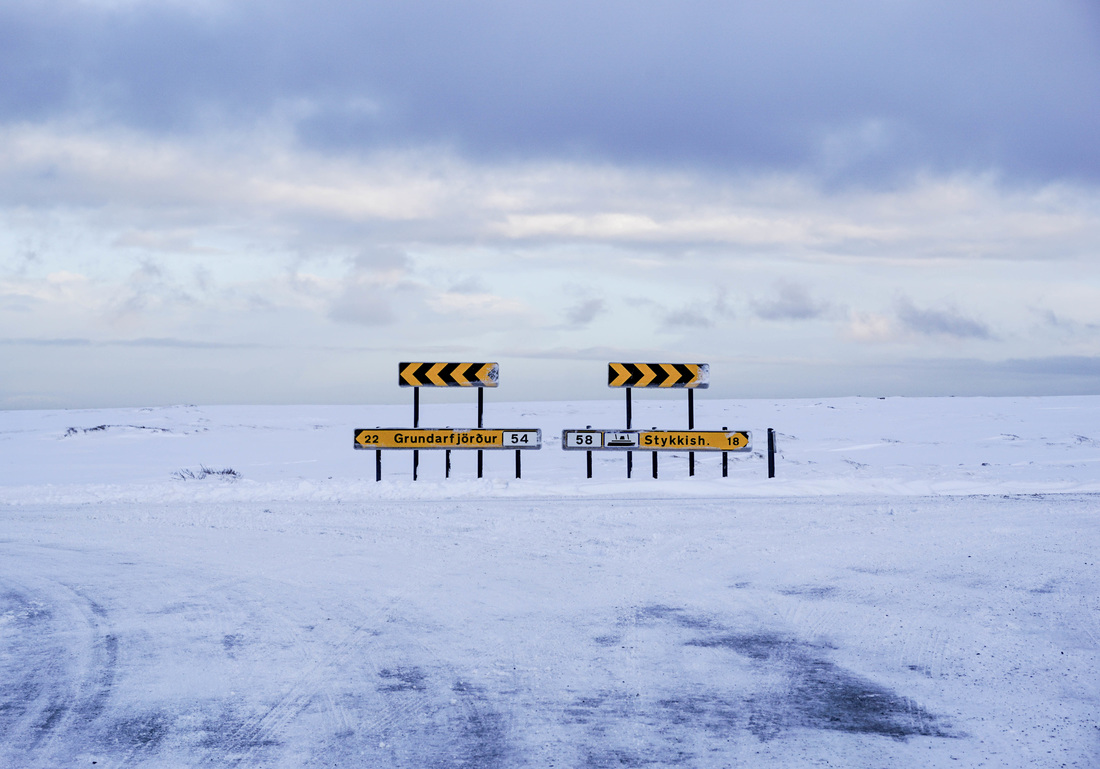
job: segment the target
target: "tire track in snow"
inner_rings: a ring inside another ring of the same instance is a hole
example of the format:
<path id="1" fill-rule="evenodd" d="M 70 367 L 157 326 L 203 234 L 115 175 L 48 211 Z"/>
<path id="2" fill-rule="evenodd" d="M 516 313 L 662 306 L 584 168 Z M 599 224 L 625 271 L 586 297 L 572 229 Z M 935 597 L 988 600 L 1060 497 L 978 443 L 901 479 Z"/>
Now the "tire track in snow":
<path id="1" fill-rule="evenodd" d="M 217 747 L 217 753 L 210 752 L 199 766 L 229 766 L 234 767 L 256 763 L 260 751 L 279 745 L 279 736 L 285 732 L 288 725 L 303 714 L 319 699 L 324 700 L 326 712 L 340 724 L 340 731 L 350 728 L 350 719 L 337 706 L 328 685 L 339 673 L 365 638 L 369 637 L 370 632 L 359 627 L 338 644 L 333 655 L 317 661 L 305 668 L 279 696 L 260 713 L 244 719 L 227 732 L 219 733 L 216 740 L 208 747 Z"/>
<path id="2" fill-rule="evenodd" d="M 43 766 L 64 765 L 74 760 L 72 744 L 89 744 L 97 741 L 119 666 L 119 638 L 110 625 L 106 609 L 80 589 L 25 573 L 18 581 L 5 576 L 5 624 L 16 624 L 22 632 L 4 644 L 5 681 L 18 681 L 18 688 L 7 689 L 14 696 L 5 700 L 4 713 L 15 712 L 15 717 L 0 718 L 0 730 L 13 766 Z"/>
<path id="3" fill-rule="evenodd" d="M 399 766 L 446 765 L 493 766 L 495 751 L 479 749 L 478 744 L 496 742 L 483 738 L 498 731 L 495 711 L 486 712 L 487 697 L 478 685 L 467 682 L 422 640 L 424 629 L 401 619 L 394 601 L 384 606 L 368 601 L 343 602 L 335 612 L 282 591 L 278 609 L 267 608 L 257 597 L 265 593 L 246 582 L 222 588 L 227 606 L 256 613 L 256 624 L 266 632 L 261 651 L 287 656 L 287 664 L 300 671 L 261 707 L 242 719 L 233 702 L 217 724 L 211 726 L 201 744 L 205 754 L 199 766 L 295 766 L 355 763 Z M 303 618 L 315 614 L 345 626 L 342 632 L 313 640 Z M 297 753 L 292 755 L 281 747 L 286 736 L 295 733 L 308 733 L 310 739 L 296 743 Z"/>
<path id="4" fill-rule="evenodd" d="M 323 605 L 300 603 L 281 586 L 276 592 L 284 597 L 280 607 L 271 607 L 262 597 L 270 594 L 271 588 L 255 589 L 249 582 L 244 581 L 222 587 L 223 599 L 229 607 L 239 612 L 243 606 L 251 616 L 250 624 L 264 637 L 262 652 L 287 655 L 287 665 L 298 671 L 286 685 L 257 712 L 243 718 L 238 717 L 231 707 L 221 720 L 233 723 L 230 729 L 213 728 L 203 742 L 207 753 L 200 766 L 242 766 L 254 764 L 268 765 L 275 757 L 282 736 L 292 724 L 314 709 L 319 710 L 322 737 L 347 737 L 355 733 L 359 724 L 342 700 L 335 684 L 346 682 L 356 660 L 365 655 L 369 657 L 371 640 L 379 634 L 372 626 L 377 624 L 381 610 L 376 606 L 365 616 L 356 616 L 350 628 L 332 641 L 324 637 L 308 638 L 316 626 L 304 624 L 316 612 L 339 617 L 339 613 L 324 610 Z M 288 604 L 296 611 L 287 612 Z"/>

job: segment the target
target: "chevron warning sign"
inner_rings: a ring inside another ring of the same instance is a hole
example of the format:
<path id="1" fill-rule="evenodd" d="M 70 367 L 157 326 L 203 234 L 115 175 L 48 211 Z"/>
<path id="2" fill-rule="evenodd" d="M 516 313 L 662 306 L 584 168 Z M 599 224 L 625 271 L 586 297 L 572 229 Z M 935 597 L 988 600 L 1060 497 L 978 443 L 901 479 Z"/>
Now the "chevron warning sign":
<path id="1" fill-rule="evenodd" d="M 498 387 L 499 363 L 431 362 L 400 362 L 399 367 L 399 386 L 406 387 Z"/>
<path id="2" fill-rule="evenodd" d="M 671 388 L 695 388 L 704 389 L 709 386 L 709 364 L 659 363 L 609 363 L 608 378 L 608 387 Z"/>

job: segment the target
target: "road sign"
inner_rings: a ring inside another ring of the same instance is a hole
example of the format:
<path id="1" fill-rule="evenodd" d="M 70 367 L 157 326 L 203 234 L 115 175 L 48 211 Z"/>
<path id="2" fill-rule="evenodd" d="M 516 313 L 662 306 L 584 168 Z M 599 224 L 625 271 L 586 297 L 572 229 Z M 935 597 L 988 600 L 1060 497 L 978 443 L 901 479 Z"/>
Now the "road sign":
<path id="1" fill-rule="evenodd" d="M 709 364 L 659 363 L 609 363 L 608 376 L 608 387 L 671 388 L 691 388 L 706 389 L 709 384 Z"/>
<path id="2" fill-rule="evenodd" d="M 401 362 L 399 366 L 399 386 L 407 387 L 498 387 L 499 367 L 498 363 L 426 362 Z"/>
<path id="3" fill-rule="evenodd" d="M 599 449 L 603 448 L 604 438 L 604 431 L 587 429 L 585 430 L 563 430 L 562 439 L 562 445 L 563 449 L 573 449 L 586 450 Z"/>
<path id="4" fill-rule="evenodd" d="M 655 451 L 711 451 L 742 452 L 751 450 L 751 435 L 748 431 L 640 430 L 562 430 L 562 448 L 568 450 L 632 450 Z"/>
<path id="5" fill-rule="evenodd" d="M 354 444 L 355 449 L 406 449 L 410 450 L 451 449 L 459 450 L 464 449 L 489 450 L 497 449 L 518 450 L 541 448 L 541 430 L 533 429 L 436 428 L 375 428 L 375 429 L 355 429 Z"/>
<path id="6" fill-rule="evenodd" d="M 652 430 L 650 431 L 639 431 L 639 443 L 642 450 L 733 451 L 751 451 L 751 435 L 746 431 L 698 431 Z"/>

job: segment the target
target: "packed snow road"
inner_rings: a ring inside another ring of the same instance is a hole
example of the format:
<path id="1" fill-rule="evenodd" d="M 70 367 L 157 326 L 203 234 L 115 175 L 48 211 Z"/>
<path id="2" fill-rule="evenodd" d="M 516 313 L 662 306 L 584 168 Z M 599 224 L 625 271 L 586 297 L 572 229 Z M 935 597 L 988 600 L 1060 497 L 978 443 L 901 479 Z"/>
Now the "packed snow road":
<path id="1" fill-rule="evenodd" d="M 477 499 L 432 501 L 11 504 L 0 510 L 0 767 L 498 767 L 1096 766 L 1100 763 L 1099 497 L 1080 495 L 956 497 L 843 496 L 745 499 Z"/>

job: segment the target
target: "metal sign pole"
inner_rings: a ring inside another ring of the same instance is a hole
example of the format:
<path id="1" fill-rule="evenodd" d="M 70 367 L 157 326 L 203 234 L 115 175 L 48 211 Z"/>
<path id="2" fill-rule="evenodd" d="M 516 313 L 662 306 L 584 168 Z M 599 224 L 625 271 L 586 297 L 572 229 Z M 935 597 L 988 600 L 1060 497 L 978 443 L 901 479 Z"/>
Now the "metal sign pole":
<path id="1" fill-rule="evenodd" d="M 652 477 L 657 480 L 658 477 L 658 452 L 653 450 L 652 455 Z M 655 425 L 652 429 L 656 431 L 657 429 Z"/>
<path id="2" fill-rule="evenodd" d="M 484 388 L 477 388 L 478 398 L 478 402 L 477 425 L 479 429 L 483 428 L 484 396 Z M 483 452 L 478 449 L 477 456 L 477 476 L 480 480 L 483 476 Z"/>
<path id="3" fill-rule="evenodd" d="M 376 482 L 380 482 L 382 479 L 382 452 L 380 449 L 376 451 Z"/>
<path id="4" fill-rule="evenodd" d="M 586 451 L 587 467 L 587 478 L 590 479 L 592 478 L 592 458 L 593 454 L 591 450 Z M 586 429 L 591 430 L 592 425 L 587 425 Z"/>
<path id="5" fill-rule="evenodd" d="M 776 449 L 775 432 L 773 428 L 768 428 L 768 475 L 769 479 L 775 477 L 775 457 Z"/>
<path id="6" fill-rule="evenodd" d="M 728 477 L 728 452 L 724 451 L 722 453 L 722 477 Z M 728 427 L 723 425 L 722 430 L 724 432 L 728 432 Z"/>
<path id="7" fill-rule="evenodd" d="M 631 395 L 631 388 L 627 387 L 625 390 L 626 416 L 626 429 L 630 431 L 632 420 Z M 628 479 L 631 478 L 632 472 L 632 452 L 628 451 L 627 454 L 627 475 Z"/>
<path id="8" fill-rule="evenodd" d="M 505 448 L 499 441 L 508 439 L 510 448 L 525 449 L 535 447 L 530 443 L 531 431 L 506 431 L 493 437 L 481 434 L 484 429 L 484 388 L 499 386 L 499 364 L 494 362 L 421 362 L 399 362 L 398 367 L 398 386 L 413 388 L 413 431 L 419 431 L 419 387 L 472 387 L 478 389 L 477 414 L 477 427 L 461 430 L 466 440 L 459 440 L 455 431 L 446 432 L 451 437 L 440 440 L 447 445 L 427 446 L 433 441 L 424 439 L 426 431 L 411 444 L 386 446 L 386 448 L 409 448 L 413 454 L 413 481 L 419 480 L 419 450 L 424 448 L 445 449 L 445 478 L 451 477 L 451 448 L 477 449 L 477 478 L 484 476 L 484 449 Z M 356 433 L 360 448 L 377 448 L 380 433 L 361 430 Z M 520 467 L 521 455 L 517 455 L 517 467 Z M 358 440 L 369 433 L 369 439 Z M 444 433 L 431 432 L 437 437 Z"/>
<path id="9" fill-rule="evenodd" d="M 687 391 L 688 397 L 688 430 L 694 430 L 694 390 L 689 388 Z M 695 472 L 695 453 L 689 450 L 689 476 L 694 476 Z"/>

